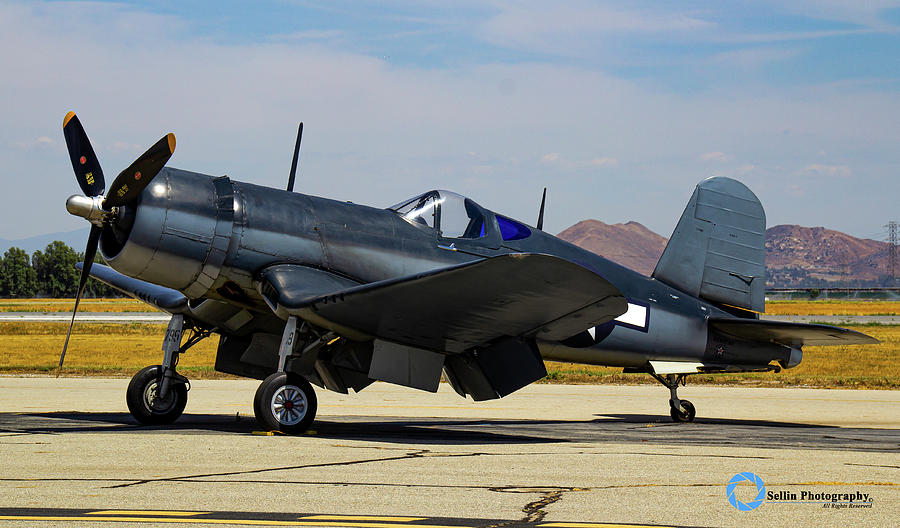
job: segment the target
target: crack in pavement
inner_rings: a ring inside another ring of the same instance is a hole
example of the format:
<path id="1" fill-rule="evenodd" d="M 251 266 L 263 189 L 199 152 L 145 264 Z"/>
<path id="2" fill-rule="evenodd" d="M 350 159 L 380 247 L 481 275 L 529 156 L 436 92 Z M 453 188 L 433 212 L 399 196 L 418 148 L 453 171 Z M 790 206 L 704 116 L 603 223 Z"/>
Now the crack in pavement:
<path id="1" fill-rule="evenodd" d="M 257 474 L 278 471 L 328 467 L 348 466 L 372 463 L 397 461 L 418 458 L 446 458 L 492 456 L 512 456 L 507 453 L 474 452 L 466 453 L 436 453 L 426 449 L 421 449 L 401 455 L 390 457 L 373 458 L 339 462 L 332 462 L 313 464 L 304 464 L 300 465 L 227 472 L 210 473 L 148 479 L 130 480 L 128 482 L 105 487 L 108 489 L 129 487 L 151 483 L 164 482 L 187 481 L 195 482 L 205 478 Z M 656 456 L 700 456 L 698 455 L 642 453 L 624 453 L 629 454 Z M 726 458 L 769 458 L 767 457 L 734 457 L 722 455 Z M 533 455 L 533 453 L 521 453 L 521 455 Z M 582 452 L 580 454 L 590 454 Z"/>
<path id="2" fill-rule="evenodd" d="M 183 481 L 198 482 L 203 482 L 196 479 L 204 479 L 210 477 L 218 477 L 255 474 L 278 471 L 328 467 L 347 466 L 381 462 L 386 462 L 429 457 L 444 458 L 488 456 L 494 455 L 490 453 L 477 452 L 467 453 L 434 453 L 427 449 L 421 449 L 402 455 L 388 457 L 364 459 L 339 462 L 333 462 L 280 467 L 238 471 L 212 473 L 134 480 L 129 479 L 129 482 L 105 487 L 107 489 L 130 487 L 150 483 Z"/>
<path id="3" fill-rule="evenodd" d="M 413 452 L 398 456 L 355 460 L 340 462 L 334 462 L 288 466 L 239 471 L 213 473 L 189 475 L 174 477 L 166 477 L 151 479 L 143 479 L 107 487 L 108 489 L 130 487 L 149 483 L 179 481 L 188 479 L 192 480 L 201 478 L 256 474 L 277 471 L 302 469 L 326 467 L 347 466 L 378 462 L 384 462 L 419 458 L 425 456 L 430 450 L 418 450 Z"/>
<path id="4" fill-rule="evenodd" d="M 845 465 L 849 466 L 872 467 L 881 468 L 896 469 L 900 469 L 900 466 L 890 465 L 867 464 L 851 463 L 845 463 Z"/>
<path id="5" fill-rule="evenodd" d="M 500 488 L 494 487 L 490 491 L 513 493 L 540 493 L 540 499 L 528 503 L 520 510 L 526 515 L 518 520 L 503 521 L 491 524 L 483 528 L 503 528 L 525 524 L 534 525 L 542 521 L 548 513 L 545 509 L 549 505 L 560 501 L 565 493 L 581 491 L 589 491 L 589 488 L 560 487 L 541 488 L 533 487 L 506 487 Z"/>

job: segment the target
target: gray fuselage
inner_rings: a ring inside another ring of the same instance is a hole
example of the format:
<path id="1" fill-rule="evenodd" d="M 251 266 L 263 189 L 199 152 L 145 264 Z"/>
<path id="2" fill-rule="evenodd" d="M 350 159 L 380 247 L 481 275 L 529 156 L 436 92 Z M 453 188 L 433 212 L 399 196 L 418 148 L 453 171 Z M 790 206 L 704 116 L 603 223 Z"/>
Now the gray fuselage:
<path id="1" fill-rule="evenodd" d="M 181 291 L 193 299 L 218 299 L 242 305 L 259 317 L 275 317 L 257 290 L 257 272 L 276 263 L 294 263 L 326 271 L 361 284 L 405 276 L 454 264 L 514 252 L 550 254 L 578 264 L 604 277 L 624 294 L 629 303 L 629 312 L 617 319 L 561 342 L 539 342 L 544 359 L 646 370 L 649 361 L 702 361 L 709 359 L 732 364 L 765 365 L 774 360 L 788 361 L 791 349 L 780 345 L 740 342 L 708 331 L 706 318 L 732 316 L 723 309 L 529 226 L 530 236 L 503 241 L 496 214 L 483 208 L 484 234 L 476 239 L 446 238 L 435 228 L 410 221 L 394 211 L 285 191 L 165 167 L 143 193 L 137 205 L 120 213 L 126 219 L 117 234 L 106 230 L 101 239 L 101 253 L 112 267 L 126 275 Z"/>

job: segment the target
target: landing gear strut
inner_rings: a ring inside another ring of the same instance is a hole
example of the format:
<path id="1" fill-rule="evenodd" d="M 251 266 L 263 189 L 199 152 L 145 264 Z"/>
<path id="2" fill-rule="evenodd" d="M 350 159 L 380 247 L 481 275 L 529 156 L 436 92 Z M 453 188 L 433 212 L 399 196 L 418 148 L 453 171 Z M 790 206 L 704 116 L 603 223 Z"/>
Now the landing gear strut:
<path id="1" fill-rule="evenodd" d="M 679 399 L 677 393 L 677 389 L 679 385 L 685 386 L 686 374 L 668 374 L 664 376 L 653 373 L 652 376 L 658 381 L 669 389 L 671 394 L 669 402 L 670 406 L 670 414 L 674 422 L 693 422 L 696 412 L 694 406 L 690 401 Z"/>
<path id="2" fill-rule="evenodd" d="M 279 352 L 278 370 L 263 381 L 256 392 L 254 399 L 254 413 L 259 424 L 267 430 L 283 432 L 289 434 L 299 434 L 305 432 L 313 422 L 317 408 L 317 400 L 314 389 L 304 377 L 293 372 L 285 372 L 289 357 L 293 360 L 294 368 L 300 368 L 303 372 L 304 365 L 311 368 L 318 352 L 333 336 L 327 334 L 320 336 L 305 346 L 299 354 L 294 354 L 298 333 L 303 333 L 304 327 L 297 331 L 297 316 L 291 316 L 286 323 Z"/>
<path id="3" fill-rule="evenodd" d="M 167 329 L 163 345 L 164 356 L 162 365 L 148 366 L 137 373 L 130 382 L 126 394 L 126 402 L 133 417 L 139 422 L 146 425 L 155 425 L 170 424 L 179 418 L 183 412 L 187 402 L 187 394 L 190 385 L 187 378 L 177 373 L 175 369 L 181 354 L 198 342 L 211 335 L 212 330 L 201 329 L 188 322 L 188 328 L 191 334 L 185 343 L 181 343 L 185 324 L 183 315 L 177 314 L 172 316 Z"/>

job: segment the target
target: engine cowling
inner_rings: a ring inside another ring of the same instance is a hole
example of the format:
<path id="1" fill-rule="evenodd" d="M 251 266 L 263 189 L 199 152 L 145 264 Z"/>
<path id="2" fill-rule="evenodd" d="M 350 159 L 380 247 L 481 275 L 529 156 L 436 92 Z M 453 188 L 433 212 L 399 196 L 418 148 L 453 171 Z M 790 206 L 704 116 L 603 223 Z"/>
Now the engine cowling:
<path id="1" fill-rule="evenodd" d="M 232 234 L 234 213 L 234 193 L 231 181 L 226 177 L 217 177 L 171 168 L 164 168 L 143 192 L 136 203 L 120 207 L 116 221 L 105 227 L 101 236 L 100 247 L 103 258 L 117 271 L 136 278 L 182 291 L 190 298 L 202 297 L 213 285 L 224 263 Z"/>

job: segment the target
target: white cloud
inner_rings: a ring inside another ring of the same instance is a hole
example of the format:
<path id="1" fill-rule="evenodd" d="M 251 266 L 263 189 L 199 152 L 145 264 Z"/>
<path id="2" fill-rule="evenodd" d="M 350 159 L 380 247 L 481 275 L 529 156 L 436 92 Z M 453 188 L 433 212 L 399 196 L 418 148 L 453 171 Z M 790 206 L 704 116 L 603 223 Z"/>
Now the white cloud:
<path id="1" fill-rule="evenodd" d="M 708 162 L 724 162 L 732 160 L 732 156 L 719 151 L 715 151 L 711 152 L 704 153 L 698 156 L 701 161 Z"/>
<path id="2" fill-rule="evenodd" d="M 655 8 L 638 9 L 625 7 L 616 3 L 576 2 L 572 3 L 518 2 L 496 5 L 499 11 L 480 26 L 480 34 L 486 40 L 495 44 L 544 52 L 550 51 L 563 55 L 581 55 L 587 53 L 598 53 L 597 41 L 606 37 L 625 34 L 684 33 L 715 27 L 715 23 L 683 9 Z"/>
<path id="3" fill-rule="evenodd" d="M 598 68 L 535 62 L 477 64 L 465 62 L 448 67 L 412 68 L 302 40 L 223 43 L 195 37 L 183 21 L 121 5 L 52 3 L 48 8 L 42 4 L 4 4 L 0 12 L 0 47 L 0 71 L 11 72 L 0 84 L 0 100 L 7 101 L 0 124 L 0 154 L 14 174 L 47 174 L 25 182 L 37 202 L 32 206 L 12 204 L 1 213 L 5 239 L 83 227 L 61 206 L 65 196 L 77 190 L 60 131 L 62 117 L 70 108 L 78 111 L 107 174 L 116 174 L 164 133 L 173 130 L 179 138 L 173 166 L 282 188 L 288 172 L 298 119 L 306 123 L 297 191 L 383 207 L 429 188 L 451 188 L 514 217 L 531 218 L 533 197 L 550 180 L 556 203 L 566 203 L 553 214 L 550 229 L 562 229 L 593 214 L 604 180 L 597 169 L 614 168 L 622 183 L 604 204 L 604 217 L 614 221 L 638 220 L 658 232 L 670 232 L 693 186 L 705 175 L 697 173 L 697 156 L 714 145 L 727 160 L 749 160 L 766 170 L 751 171 L 749 181 L 778 223 L 801 223 L 827 209 L 828 195 L 807 206 L 782 201 L 784 179 L 822 150 L 845 165 L 808 166 L 806 173 L 841 175 L 841 167 L 863 175 L 849 188 L 832 190 L 834 201 L 863 204 L 851 221 L 875 225 L 873 200 L 898 193 L 894 170 L 899 165 L 900 105 L 895 93 L 881 87 L 808 85 L 798 89 L 756 85 L 742 89 L 710 87 L 702 92 L 674 94 L 644 80 L 615 78 Z M 54 140 L 51 153 L 15 147 L 22 137 Z M 641 31 L 661 31 L 667 16 L 651 18 Z M 691 19 L 679 22 L 676 16 L 672 31 L 690 32 Z M 507 79 L 517 88 L 503 94 L 497 87 Z M 641 192 L 640 213 L 627 197 Z M 562 29 L 565 23 L 552 19 L 549 26 Z M 102 27 L 105 31 L 85 32 L 83 27 Z M 15 222 L 26 214 L 33 222 Z"/>
<path id="4" fill-rule="evenodd" d="M 270 40 L 277 41 L 317 41 L 341 39 L 346 36 L 345 32 L 340 30 L 308 30 L 282 34 L 277 34 L 270 37 Z"/>
<path id="5" fill-rule="evenodd" d="M 57 146 L 57 142 L 46 136 L 41 136 L 31 140 L 23 140 L 14 142 L 13 147 L 20 150 L 31 150 L 52 148 Z"/>
<path id="6" fill-rule="evenodd" d="M 810 164 L 801 169 L 800 173 L 805 175 L 814 176 L 834 178 L 847 178 L 852 175 L 852 171 L 849 166 L 843 165 Z"/>
<path id="7" fill-rule="evenodd" d="M 541 157 L 541 161 L 546 163 L 550 163 L 555 162 L 559 160 L 559 154 L 556 152 L 552 152 L 546 154 Z"/>
<path id="8" fill-rule="evenodd" d="M 597 167 L 613 167 L 618 165 L 618 161 L 616 158 L 606 157 L 597 157 L 599 158 L 594 158 L 588 163 L 591 165 Z"/>
<path id="9" fill-rule="evenodd" d="M 618 159 L 610 157 L 596 157 L 586 161 L 579 161 L 567 159 L 562 157 L 556 152 L 552 152 L 541 156 L 541 162 L 547 164 L 554 164 L 559 167 L 569 170 L 576 169 L 581 169 L 589 167 L 613 167 L 618 165 Z"/>

